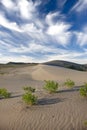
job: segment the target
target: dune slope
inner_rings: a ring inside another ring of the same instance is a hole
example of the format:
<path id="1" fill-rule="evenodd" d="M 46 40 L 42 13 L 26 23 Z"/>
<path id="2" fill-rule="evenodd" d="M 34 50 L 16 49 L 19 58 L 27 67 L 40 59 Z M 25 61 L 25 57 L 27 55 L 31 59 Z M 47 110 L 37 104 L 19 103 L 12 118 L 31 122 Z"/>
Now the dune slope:
<path id="1" fill-rule="evenodd" d="M 87 120 L 87 99 L 80 96 L 78 89 L 74 90 L 76 89 L 61 88 L 59 92 L 51 95 L 46 92 L 43 88 L 44 83 L 43 80 L 53 80 L 57 81 L 61 83 L 65 81 L 68 77 L 69 78 L 75 81 L 77 85 L 81 85 L 83 82 L 87 81 L 87 72 L 84 72 L 67 69 L 60 67 L 51 66 L 45 65 L 39 65 L 35 66 L 30 66 L 18 68 L 7 68 L 3 70 L 3 67 L 0 71 L 4 71 L 4 75 L 0 74 L 0 88 L 4 87 L 8 89 L 12 94 L 12 97 L 9 99 L 0 99 L 0 130 L 86 130 L 87 126 L 83 123 Z M 22 98 L 22 96 L 23 92 L 22 87 L 26 85 L 32 86 L 36 88 L 36 93 L 35 93 L 38 97 L 38 104 L 34 106 L 28 106 L 23 103 Z"/>
<path id="2" fill-rule="evenodd" d="M 34 67 L 34 71 L 32 71 L 31 76 L 32 74 L 32 78 L 36 80 L 47 80 L 45 79 L 50 80 L 65 81 L 65 80 L 70 78 L 71 79 L 78 83 L 85 82 L 87 81 L 87 72 L 73 70 L 61 67 L 46 65 L 39 65 Z"/>

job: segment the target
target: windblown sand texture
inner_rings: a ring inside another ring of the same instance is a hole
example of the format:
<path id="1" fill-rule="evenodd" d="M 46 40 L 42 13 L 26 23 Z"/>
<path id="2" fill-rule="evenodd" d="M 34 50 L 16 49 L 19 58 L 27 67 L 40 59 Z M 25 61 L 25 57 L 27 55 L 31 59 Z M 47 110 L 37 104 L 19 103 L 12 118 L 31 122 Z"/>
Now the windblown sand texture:
<path id="1" fill-rule="evenodd" d="M 87 126 L 83 124 L 86 120 L 87 122 L 87 99 L 81 97 L 78 90 L 81 85 L 85 82 L 87 82 L 87 72 L 83 72 L 64 68 L 46 65 L 43 65 L 39 64 L 41 65 L 22 67 L 12 67 L 4 68 L 3 70 L 3 66 L 0 70 L 0 88 L 5 87 L 3 88 L 7 88 L 12 94 L 12 97 L 9 99 L 0 99 L 0 130 L 87 130 Z M 22 89 L 24 85 L 28 85 L 36 88 L 36 93 L 35 93 L 38 97 L 38 104 L 34 106 L 27 106 L 23 103 L 22 99 L 23 89 Z M 61 84 L 61 86 L 58 93 L 49 95 L 44 89 L 43 90 L 44 80 L 54 80 Z M 74 80 L 76 84 L 75 88 L 71 89 L 68 88 L 62 85 L 66 79 L 70 79 Z"/>

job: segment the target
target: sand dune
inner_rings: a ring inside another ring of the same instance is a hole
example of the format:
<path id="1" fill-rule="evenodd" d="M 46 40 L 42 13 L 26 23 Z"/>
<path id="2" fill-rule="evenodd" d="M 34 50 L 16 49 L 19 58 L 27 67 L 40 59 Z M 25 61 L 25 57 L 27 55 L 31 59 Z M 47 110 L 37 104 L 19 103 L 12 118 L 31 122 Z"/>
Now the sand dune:
<path id="1" fill-rule="evenodd" d="M 34 70 L 31 74 L 33 79 L 38 80 L 56 80 L 60 82 L 61 81 L 65 81 L 65 80 L 70 78 L 71 79 L 75 81 L 77 83 L 81 83 L 82 81 L 82 83 L 87 81 L 87 72 L 73 70 L 61 67 L 54 66 L 44 65 L 39 65 L 37 66 L 36 67 L 35 65 Z"/>
<path id="2" fill-rule="evenodd" d="M 87 99 L 82 98 L 79 94 L 79 93 L 78 89 L 67 90 L 69 89 L 67 88 L 60 88 L 62 89 L 58 93 L 54 94 L 51 95 L 44 91 L 43 88 L 43 84 L 44 84 L 43 80 L 54 80 L 59 82 L 60 83 L 64 82 L 65 80 L 69 78 L 75 81 L 77 86 L 77 88 L 85 82 L 87 81 L 87 72 L 84 72 L 67 69 L 60 67 L 51 66 L 47 65 L 38 65 L 36 66 L 29 66 L 18 68 L 7 68 L 3 70 L 3 67 L 0 71 L 4 72 L 4 74 L 0 74 L 0 88 L 3 87 L 7 88 L 11 93 L 12 91 L 12 98 L 8 99 L 0 99 L 0 130 L 86 130 L 87 128 L 84 124 L 85 121 L 87 121 Z M 22 87 L 25 85 L 31 85 L 35 87 L 36 87 L 36 95 L 38 95 L 38 105 L 37 105 L 30 107 L 25 105 L 22 101 L 21 96 L 23 93 Z"/>

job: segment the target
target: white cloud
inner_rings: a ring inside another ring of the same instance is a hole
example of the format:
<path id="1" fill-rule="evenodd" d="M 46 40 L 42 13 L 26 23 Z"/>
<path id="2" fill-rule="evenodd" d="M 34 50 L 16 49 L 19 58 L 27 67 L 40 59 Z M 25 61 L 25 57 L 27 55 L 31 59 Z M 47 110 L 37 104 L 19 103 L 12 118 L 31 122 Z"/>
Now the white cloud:
<path id="1" fill-rule="evenodd" d="M 21 28 L 23 32 L 24 33 L 28 34 L 30 38 L 31 36 L 32 40 L 34 40 L 36 42 L 43 43 L 41 44 L 45 43 L 49 43 L 49 39 L 43 30 L 43 26 L 42 28 L 38 28 L 34 23 L 31 23 L 23 25 L 22 24 Z"/>
<path id="2" fill-rule="evenodd" d="M 6 49 L 12 48 L 12 45 L 1 40 L 0 41 L 0 49 L 5 49 L 8 48 Z"/>
<path id="3" fill-rule="evenodd" d="M 71 32 L 67 30 L 69 29 L 71 25 L 67 24 L 63 22 L 59 22 L 59 24 L 57 21 L 57 24 L 49 26 L 47 32 L 47 34 L 53 37 L 57 42 L 58 43 L 64 46 L 69 43 L 69 41 L 71 37 Z"/>
<path id="4" fill-rule="evenodd" d="M 0 31 L 0 37 L 5 38 L 5 37 L 10 38 L 12 36 L 10 34 L 4 31 Z"/>
<path id="5" fill-rule="evenodd" d="M 11 22 L 7 19 L 3 13 L 0 13 L 0 25 L 11 30 L 17 31 L 20 32 L 22 31 L 20 29 L 16 22 Z"/>
<path id="6" fill-rule="evenodd" d="M 8 56 L 4 55 L 0 55 L 0 63 L 4 63 L 13 62 L 25 62 L 26 63 L 33 62 L 33 58 L 28 56 L 23 55 L 19 56 L 12 56 L 6 55 Z"/>
<path id="7" fill-rule="evenodd" d="M 33 15 L 33 14 L 35 11 L 35 7 L 32 1 L 32 0 L 29 1 L 25 0 L 20 0 L 19 2 L 18 0 L 18 5 L 17 6 L 19 10 L 20 14 L 23 18 L 30 19 L 32 19 Z"/>
<path id="8" fill-rule="evenodd" d="M 39 51 L 43 50 L 44 47 L 42 45 L 34 44 L 36 43 L 31 43 L 27 46 L 22 45 L 22 44 L 18 47 L 9 48 L 9 52 L 23 53 L 30 53 L 41 52 Z"/>
<path id="9" fill-rule="evenodd" d="M 1 56 L 2 56 L 1 52 L 0 55 Z"/>
<path id="10" fill-rule="evenodd" d="M 58 12 L 53 12 L 55 13 L 51 12 L 47 14 L 45 19 L 46 23 L 47 24 L 51 26 L 52 25 L 54 25 L 58 22 L 63 22 L 63 21 L 65 18 L 65 16 L 59 12 L 57 11 Z"/>
<path id="11" fill-rule="evenodd" d="M 6 8 L 10 9 L 14 9 L 15 5 L 13 1 L 11 0 L 6 1 L 8 0 L 1 0 L 1 2 L 5 7 Z"/>
<path id="12" fill-rule="evenodd" d="M 50 13 L 46 15 L 46 19 L 45 20 L 48 25 L 53 25 L 54 21 L 55 18 L 59 16 L 59 12 L 54 12 L 56 13 Z"/>
<path id="13" fill-rule="evenodd" d="M 41 4 L 41 0 L 38 0 L 37 2 L 36 0 L 34 4 L 36 8 L 38 6 Z"/>
<path id="14" fill-rule="evenodd" d="M 87 50 L 84 49 L 84 52 L 80 52 L 67 50 L 59 48 L 56 48 L 56 46 L 50 46 L 50 47 L 46 45 L 47 46 L 38 44 L 32 42 L 32 43 L 27 44 L 27 46 L 22 45 L 22 44 L 18 47 L 13 46 L 9 44 L 7 44 L 3 42 L 0 47 L 1 48 L 3 47 L 5 51 L 6 47 L 7 49 L 10 54 L 9 56 L 7 52 L 7 55 L 2 53 L 0 56 L 0 62 L 6 63 L 10 61 L 21 62 L 44 62 L 50 60 L 65 60 L 74 62 L 79 63 L 87 63 L 87 61 L 85 57 L 87 56 Z M 27 56 L 26 57 L 26 53 L 28 53 L 37 54 L 38 51 L 38 54 L 40 53 L 44 54 L 42 55 L 38 58 Z M 17 54 L 15 55 L 13 57 L 13 54 Z M 19 56 L 16 55 L 19 53 Z M 53 54 L 49 54 L 51 53 L 53 52 Z"/>
<path id="15" fill-rule="evenodd" d="M 36 32 L 37 34 L 38 30 L 37 27 L 33 24 L 35 23 L 28 23 L 30 24 L 25 24 L 21 26 L 21 27 L 24 32 L 28 32 L 32 33 Z"/>
<path id="16" fill-rule="evenodd" d="M 9 1 L 5 0 L 1 0 L 1 2 L 5 8 L 8 13 L 13 14 L 14 13 L 19 17 L 23 19 L 27 19 L 30 20 L 34 19 L 35 16 L 36 18 L 37 10 L 36 12 L 36 8 L 40 3 L 40 1 L 35 1 L 37 2 L 33 3 L 32 0 L 27 1 L 29 0 L 18 0 L 12 1 L 14 0 L 7 0 Z"/>
<path id="17" fill-rule="evenodd" d="M 33 54 L 38 52 L 39 53 L 45 53 L 43 54 L 47 53 L 51 52 L 50 53 L 52 52 L 57 53 L 59 49 L 56 49 L 56 48 L 52 46 L 49 48 L 50 47 L 46 45 L 42 45 L 37 43 L 30 42 L 32 43 L 27 44 L 27 46 L 22 45 L 22 44 L 18 47 L 12 47 L 12 46 L 8 48 L 9 52 L 22 53 L 33 53 Z M 62 50 L 61 48 L 60 50 Z"/>
<path id="18" fill-rule="evenodd" d="M 2 40 L 0 40 L 0 49 L 3 50 L 3 49 L 9 52 L 10 53 L 23 54 L 30 53 L 34 54 L 38 53 L 42 53 L 44 55 L 48 53 L 53 53 L 54 54 L 66 52 L 65 50 L 60 48 L 61 49 L 57 48 L 56 48 L 55 44 L 51 45 L 50 44 L 50 48 L 48 43 L 48 46 L 47 44 L 43 44 L 38 42 L 32 41 L 28 41 L 26 44 L 26 45 L 23 43 L 19 44 L 18 42 L 16 47 L 16 45 L 15 42 L 14 42 L 9 39 L 5 38 Z M 7 36 L 9 36 L 8 34 Z"/>
<path id="19" fill-rule="evenodd" d="M 87 43 L 87 34 L 83 32 L 78 32 L 76 33 L 77 39 L 77 43 L 81 46 L 86 45 Z"/>
<path id="20" fill-rule="evenodd" d="M 81 46 L 87 45 L 87 26 L 85 26 L 83 30 L 80 32 L 75 32 L 75 33 L 77 40 L 77 44 L 79 44 Z"/>
<path id="21" fill-rule="evenodd" d="M 63 33 L 67 32 L 67 31 L 70 27 L 71 26 L 62 22 L 60 22 L 54 25 L 49 26 L 48 30 L 47 31 L 48 34 L 51 35 L 59 35 Z"/>
<path id="22" fill-rule="evenodd" d="M 22 1 L 16 1 L 16 5 L 17 5 L 16 9 L 17 13 L 16 11 L 17 15 L 20 11 L 21 17 L 22 18 L 26 18 L 31 21 L 28 22 L 23 24 L 20 25 L 20 26 L 16 23 L 18 22 L 12 22 L 7 19 L 3 13 L 0 14 L 1 15 L 0 18 L 0 25 L 9 29 L 13 31 L 21 32 L 23 34 L 24 32 L 27 36 L 28 34 L 30 38 L 36 42 L 43 43 L 41 44 L 47 43 L 47 44 L 52 40 L 53 44 L 54 42 L 59 44 L 64 45 L 68 44 L 69 40 L 71 36 L 70 32 L 68 30 L 70 26 L 70 25 L 65 23 L 62 21 L 57 21 L 56 25 L 54 21 L 55 18 L 60 16 L 60 13 L 58 12 L 53 13 L 49 13 L 43 21 L 39 19 L 37 15 L 36 14 L 37 11 L 36 8 L 37 5 L 41 3 L 39 2 L 41 1 L 34 3 L 30 0 L 31 1 L 24 0 L 20 0 Z M 47 31 L 44 30 L 46 30 L 45 26 L 46 26 L 47 23 L 49 27 L 48 26 Z"/>
<path id="23" fill-rule="evenodd" d="M 47 57 L 48 62 L 49 61 L 54 60 L 61 60 L 73 62 L 81 64 L 87 64 L 87 58 L 83 57 L 86 56 L 87 56 L 87 52 L 83 51 L 85 52 L 79 52 L 66 50 L 66 51 L 59 54 L 55 54 L 50 56 L 49 54 Z"/>
<path id="24" fill-rule="evenodd" d="M 87 0 L 79 0 L 76 5 L 72 8 L 72 10 L 76 10 L 78 12 L 83 11 L 81 10 L 87 9 Z"/>
<path id="25" fill-rule="evenodd" d="M 78 58 L 78 62 L 81 62 L 80 58 L 86 56 L 87 54 L 85 49 L 83 53 L 76 52 L 74 52 L 67 50 L 58 48 L 59 43 L 60 45 L 68 48 L 67 46 L 70 42 L 71 38 L 73 34 L 74 33 L 77 39 L 77 41 L 78 45 L 82 46 L 87 44 L 87 30 L 86 26 L 81 32 L 74 32 L 69 30 L 71 26 L 70 24 L 64 21 L 65 17 L 66 16 L 61 15 L 60 12 L 56 12 L 52 13 L 52 12 L 46 15 L 45 19 L 40 19 L 38 15 L 38 13 L 37 6 L 41 4 L 41 0 L 39 0 L 34 3 L 30 0 L 13 0 L 15 1 L 9 0 L 1 0 L 0 2 L 3 4 L 7 12 L 9 17 L 11 16 L 15 17 L 14 14 L 16 14 L 16 18 L 13 18 L 14 22 L 11 21 L 11 19 L 7 19 L 5 12 L 0 12 L 0 26 L 8 29 L 12 31 L 12 34 L 3 30 L 2 33 L 0 30 L 0 50 L 5 53 L 7 54 L 7 56 L 2 53 L 1 55 L 0 53 L 0 62 L 7 62 L 11 61 L 20 62 L 42 62 L 44 61 L 57 59 L 60 60 L 67 60 L 76 62 Z M 79 0 L 79 2 L 75 5 L 74 9 L 78 11 L 84 10 L 86 8 L 87 4 L 86 5 L 87 0 Z M 26 52 L 28 54 L 30 53 L 36 55 L 38 55 L 42 53 L 42 55 L 38 58 L 31 56 L 26 56 Z M 63 0 L 63 2 L 60 6 L 62 8 L 66 1 L 67 0 Z M 20 21 L 21 20 L 22 22 L 18 24 L 16 21 Z M 84 58 L 83 62 L 86 62 L 86 59 Z M 12 54 L 17 54 L 13 57 Z M 16 43 L 14 42 L 17 41 Z M 16 55 L 18 54 L 19 56 Z"/>

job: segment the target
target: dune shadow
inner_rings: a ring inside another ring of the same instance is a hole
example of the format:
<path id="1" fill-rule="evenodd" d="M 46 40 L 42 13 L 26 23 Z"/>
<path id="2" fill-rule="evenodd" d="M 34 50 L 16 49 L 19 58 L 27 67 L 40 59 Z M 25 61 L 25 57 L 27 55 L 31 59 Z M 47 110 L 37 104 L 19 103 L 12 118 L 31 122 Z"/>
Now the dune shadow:
<path id="1" fill-rule="evenodd" d="M 14 98 L 20 97 L 24 94 L 15 94 L 15 96 L 13 92 L 8 93 L 10 94 L 10 96 L 5 98 L 4 96 L 1 96 L 0 99 L 1 100 Z"/>
<path id="2" fill-rule="evenodd" d="M 79 86 L 69 89 L 66 89 L 57 91 L 57 93 L 69 92 L 73 92 L 78 91 L 80 90 L 81 86 L 77 87 Z"/>
<path id="3" fill-rule="evenodd" d="M 0 96 L 0 100 L 8 99 L 20 97 L 23 95 L 15 95 L 13 96 L 12 94 L 11 96 L 7 98 L 1 97 Z"/>
<path id="4" fill-rule="evenodd" d="M 39 99 L 37 104 L 40 105 L 49 105 L 56 104 L 60 102 L 62 102 L 66 99 L 54 98 L 49 98 L 51 99 L 47 98 L 41 98 L 43 99 Z"/>
<path id="5" fill-rule="evenodd" d="M 23 95 L 21 94 L 17 95 L 11 95 L 10 99 L 11 98 L 15 98 L 20 97 Z"/>

